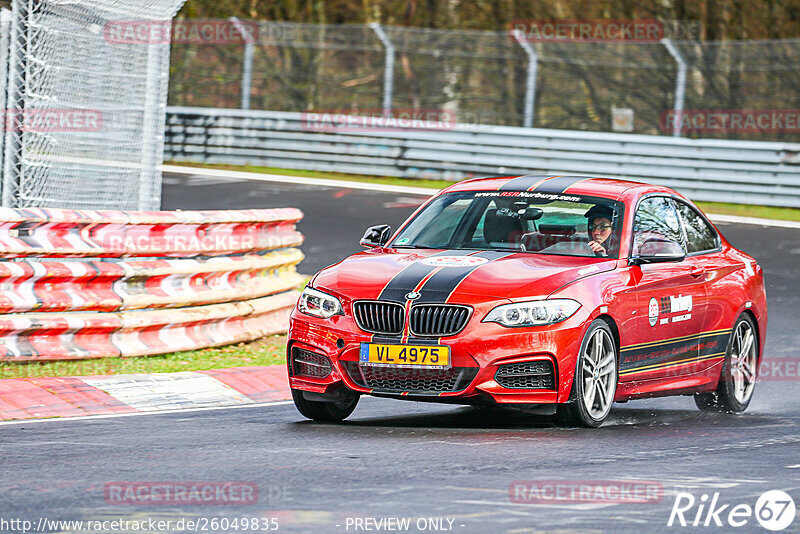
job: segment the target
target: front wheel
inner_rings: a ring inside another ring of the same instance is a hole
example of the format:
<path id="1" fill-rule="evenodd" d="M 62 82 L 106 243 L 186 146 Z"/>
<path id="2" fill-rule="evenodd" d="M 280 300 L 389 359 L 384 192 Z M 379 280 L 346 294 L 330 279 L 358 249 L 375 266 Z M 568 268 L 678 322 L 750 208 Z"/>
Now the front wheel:
<path id="1" fill-rule="evenodd" d="M 603 319 L 597 319 L 590 326 L 582 342 L 578 358 L 576 371 L 568 404 L 558 406 L 557 417 L 560 422 L 569 426 L 599 427 L 609 414 L 616 391 L 618 378 L 617 367 L 617 350 L 611 329 Z"/>
<path id="2" fill-rule="evenodd" d="M 307 400 L 302 390 L 292 389 L 292 396 L 295 406 L 302 415 L 309 419 L 322 422 L 339 422 L 345 419 L 354 411 L 358 403 L 360 395 L 348 390 L 339 391 L 336 400 L 328 401 Z"/>
<path id="3" fill-rule="evenodd" d="M 696 394 L 694 398 L 699 410 L 713 412 L 740 413 L 746 409 L 750 402 L 755 385 L 756 378 L 758 351 L 758 341 L 754 322 L 749 315 L 741 315 L 735 324 L 728 344 L 718 386 L 714 392 Z"/>

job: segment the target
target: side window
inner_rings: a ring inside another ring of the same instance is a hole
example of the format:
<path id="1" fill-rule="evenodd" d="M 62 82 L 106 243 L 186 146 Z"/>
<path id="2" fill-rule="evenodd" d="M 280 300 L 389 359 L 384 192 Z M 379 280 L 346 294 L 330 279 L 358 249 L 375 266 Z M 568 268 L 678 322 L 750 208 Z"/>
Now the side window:
<path id="1" fill-rule="evenodd" d="M 633 256 L 638 255 L 642 245 L 646 240 L 651 238 L 671 240 L 683 245 L 682 233 L 677 214 L 669 199 L 662 197 L 649 197 L 639 203 L 635 216 L 633 234 Z"/>
<path id="2" fill-rule="evenodd" d="M 691 206 L 679 201 L 675 201 L 687 235 L 687 253 L 699 252 L 703 251 L 712 250 L 717 247 L 717 234 L 699 214 Z"/>

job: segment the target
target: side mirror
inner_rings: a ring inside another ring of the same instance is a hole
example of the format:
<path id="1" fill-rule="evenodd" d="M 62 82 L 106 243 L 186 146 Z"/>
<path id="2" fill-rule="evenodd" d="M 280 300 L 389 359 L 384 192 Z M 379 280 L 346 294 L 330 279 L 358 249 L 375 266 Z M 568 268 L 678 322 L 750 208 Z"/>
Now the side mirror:
<path id="1" fill-rule="evenodd" d="M 364 235 L 361 239 L 359 243 L 361 245 L 368 248 L 374 248 L 383 246 L 387 243 L 391 234 L 391 229 L 390 225 L 377 225 L 368 228 Z"/>
<path id="2" fill-rule="evenodd" d="M 639 255 L 630 259 L 630 263 L 636 265 L 648 263 L 679 262 L 683 260 L 686 254 L 682 246 L 678 243 L 674 241 L 662 238 L 647 238 L 640 248 Z"/>

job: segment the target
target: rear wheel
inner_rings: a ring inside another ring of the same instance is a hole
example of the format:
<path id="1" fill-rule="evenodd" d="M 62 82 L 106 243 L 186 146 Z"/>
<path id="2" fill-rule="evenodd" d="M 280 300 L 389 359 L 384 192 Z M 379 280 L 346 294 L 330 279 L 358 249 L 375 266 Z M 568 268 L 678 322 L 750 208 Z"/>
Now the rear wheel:
<path id="1" fill-rule="evenodd" d="M 756 327 L 749 315 L 743 314 L 738 319 L 733 329 L 728 344 L 718 386 L 715 392 L 696 394 L 694 398 L 699 409 L 703 411 L 735 413 L 743 412 L 749 405 L 755 385 L 757 368 L 758 344 Z"/>
<path id="2" fill-rule="evenodd" d="M 294 403 L 299 412 L 308 419 L 324 422 L 340 422 L 349 416 L 355 409 L 359 400 L 359 395 L 349 390 L 340 390 L 337 394 L 337 400 L 325 401 L 309 400 L 304 397 L 304 392 L 296 389 L 291 390 Z"/>
<path id="3" fill-rule="evenodd" d="M 558 406 L 557 417 L 560 423 L 570 426 L 599 427 L 609 414 L 616 391 L 618 378 L 617 369 L 617 350 L 611 330 L 607 323 L 601 319 L 597 319 L 590 326 L 582 342 L 578 358 L 576 371 L 568 403 Z"/>

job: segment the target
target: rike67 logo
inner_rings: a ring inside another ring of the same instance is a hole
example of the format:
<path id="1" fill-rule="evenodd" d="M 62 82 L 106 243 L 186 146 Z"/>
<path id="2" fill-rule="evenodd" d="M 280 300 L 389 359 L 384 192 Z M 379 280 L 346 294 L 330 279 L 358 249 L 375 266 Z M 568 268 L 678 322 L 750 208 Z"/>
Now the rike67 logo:
<path id="1" fill-rule="evenodd" d="M 719 527 L 726 526 L 736 528 L 751 524 L 754 517 L 760 526 L 771 531 L 781 531 L 789 527 L 794 521 L 796 514 L 796 505 L 792 497 L 782 490 L 770 490 L 759 496 L 754 507 L 746 503 L 733 504 L 720 504 L 720 492 L 715 492 L 711 497 L 707 494 L 701 495 L 699 499 L 690 493 L 678 491 L 666 526 L 697 527 Z"/>

